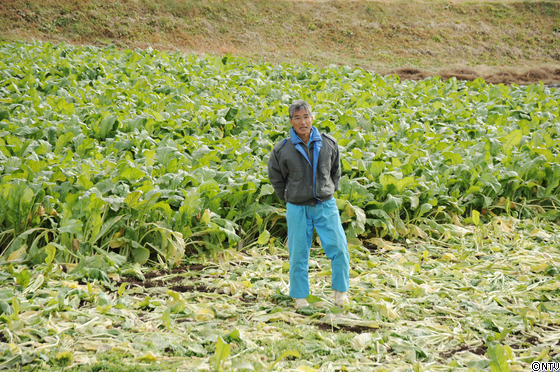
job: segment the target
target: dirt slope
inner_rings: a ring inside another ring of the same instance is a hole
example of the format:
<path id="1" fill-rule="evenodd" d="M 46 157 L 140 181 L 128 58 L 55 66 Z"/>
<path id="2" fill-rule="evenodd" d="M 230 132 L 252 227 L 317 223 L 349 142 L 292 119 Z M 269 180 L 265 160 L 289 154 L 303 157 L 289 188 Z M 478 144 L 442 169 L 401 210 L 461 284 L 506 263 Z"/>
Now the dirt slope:
<path id="1" fill-rule="evenodd" d="M 319 65 L 340 64 L 363 67 L 383 74 L 395 73 L 407 79 L 421 79 L 433 75 L 471 80 L 479 76 L 492 83 L 512 83 L 527 84 L 541 81 L 547 84 L 560 84 L 560 2 L 534 0 L 468 1 L 452 0 L 401 1 L 333 0 L 306 1 L 230 0 L 127 0 L 113 1 L 91 0 L 1 0 L 0 5 L 0 38 L 4 40 L 38 40 L 99 45 L 114 44 L 120 47 L 146 47 L 200 53 L 235 54 L 273 63 L 292 62 L 307 62 Z"/>

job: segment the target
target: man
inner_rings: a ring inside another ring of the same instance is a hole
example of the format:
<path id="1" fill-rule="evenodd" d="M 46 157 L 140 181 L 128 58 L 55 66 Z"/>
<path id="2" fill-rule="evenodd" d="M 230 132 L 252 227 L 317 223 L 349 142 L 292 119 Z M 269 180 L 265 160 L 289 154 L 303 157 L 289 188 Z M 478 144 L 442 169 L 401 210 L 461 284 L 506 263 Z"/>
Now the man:
<path id="1" fill-rule="evenodd" d="M 342 226 L 338 209 L 333 194 L 338 188 L 341 175 L 339 152 L 336 140 L 328 134 L 322 134 L 313 125 L 313 115 L 310 105 L 305 101 L 297 100 L 289 107 L 290 137 L 275 145 L 268 162 L 268 173 L 269 179 L 279 198 L 286 202 L 286 215 L 288 230 L 290 296 L 295 299 L 295 308 L 309 306 L 306 299 L 309 294 L 308 263 L 314 228 L 317 232 L 326 255 L 331 260 L 332 278 L 332 287 L 335 292 L 335 305 L 342 306 L 347 300 L 347 293 L 349 286 L 349 255 L 345 233 Z"/>

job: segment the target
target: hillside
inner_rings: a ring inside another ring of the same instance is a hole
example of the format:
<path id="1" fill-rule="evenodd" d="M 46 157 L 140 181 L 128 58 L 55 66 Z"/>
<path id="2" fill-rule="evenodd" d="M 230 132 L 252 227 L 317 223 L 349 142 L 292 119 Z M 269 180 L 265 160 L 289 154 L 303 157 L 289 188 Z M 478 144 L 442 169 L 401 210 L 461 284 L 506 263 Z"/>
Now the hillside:
<path id="1" fill-rule="evenodd" d="M 307 62 L 319 65 L 339 64 L 363 67 L 383 74 L 396 73 L 405 78 L 419 79 L 436 74 L 446 78 L 453 75 L 466 80 L 482 77 L 493 83 L 528 83 L 542 81 L 547 84 L 560 83 L 560 2 L 556 1 L 409 1 L 292 1 L 240 0 L 218 1 L 124 0 L 113 2 L 98 0 L 71 1 L 55 0 L 5 0 L 0 3 L 0 34 L 2 40 L 40 40 L 75 44 L 114 45 L 118 47 L 143 48 L 150 46 L 157 49 L 200 53 L 241 55 L 271 63 L 294 62 Z"/>

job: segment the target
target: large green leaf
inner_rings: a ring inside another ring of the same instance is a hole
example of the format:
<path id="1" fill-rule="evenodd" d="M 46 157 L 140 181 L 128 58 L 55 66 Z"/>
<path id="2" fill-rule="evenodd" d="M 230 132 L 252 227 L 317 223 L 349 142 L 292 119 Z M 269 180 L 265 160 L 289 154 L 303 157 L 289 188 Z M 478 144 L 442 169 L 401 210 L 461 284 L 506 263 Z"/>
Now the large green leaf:
<path id="1" fill-rule="evenodd" d="M 511 132 L 503 138 L 502 143 L 503 141 L 503 150 L 507 155 L 511 154 L 513 148 L 515 148 L 521 142 L 523 135 L 521 130 L 517 129 Z"/>
<path id="2" fill-rule="evenodd" d="M 135 261 L 136 262 L 142 265 L 146 263 L 150 257 L 150 253 L 149 249 L 142 247 L 137 247 L 132 250 L 132 254 Z"/>

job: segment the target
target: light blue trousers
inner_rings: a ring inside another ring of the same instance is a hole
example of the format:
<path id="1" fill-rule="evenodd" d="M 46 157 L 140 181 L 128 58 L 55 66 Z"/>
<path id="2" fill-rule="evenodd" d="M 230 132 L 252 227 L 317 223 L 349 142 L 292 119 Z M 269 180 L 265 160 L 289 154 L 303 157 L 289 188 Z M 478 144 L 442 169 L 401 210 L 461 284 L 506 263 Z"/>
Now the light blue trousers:
<path id="1" fill-rule="evenodd" d="M 335 199 L 332 199 L 314 206 L 304 206 L 287 203 L 287 211 L 286 215 L 288 228 L 289 266 L 290 294 L 291 298 L 306 298 L 309 294 L 309 279 L 308 275 L 309 263 L 309 255 L 312 242 L 314 227 L 319 236 L 323 250 L 331 261 L 332 279 L 332 289 L 342 292 L 348 291 L 349 285 L 349 254 L 346 237 L 341 222 Z"/>

